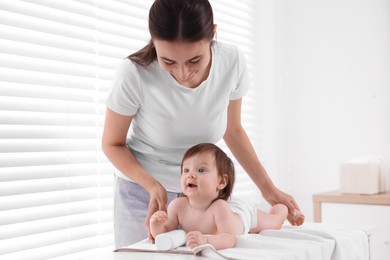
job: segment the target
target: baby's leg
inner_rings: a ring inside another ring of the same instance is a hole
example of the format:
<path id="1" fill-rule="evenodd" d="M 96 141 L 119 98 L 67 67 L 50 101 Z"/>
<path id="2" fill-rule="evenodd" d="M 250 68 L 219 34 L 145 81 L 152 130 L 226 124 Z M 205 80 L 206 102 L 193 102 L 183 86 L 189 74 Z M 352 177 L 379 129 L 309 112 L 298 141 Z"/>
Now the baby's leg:
<path id="1" fill-rule="evenodd" d="M 277 204 L 273 205 L 269 213 L 262 211 L 259 208 L 257 211 L 257 226 L 251 229 L 249 233 L 258 233 L 266 229 L 279 229 L 283 226 L 282 225 L 286 219 L 288 214 L 288 208 L 283 204 Z"/>

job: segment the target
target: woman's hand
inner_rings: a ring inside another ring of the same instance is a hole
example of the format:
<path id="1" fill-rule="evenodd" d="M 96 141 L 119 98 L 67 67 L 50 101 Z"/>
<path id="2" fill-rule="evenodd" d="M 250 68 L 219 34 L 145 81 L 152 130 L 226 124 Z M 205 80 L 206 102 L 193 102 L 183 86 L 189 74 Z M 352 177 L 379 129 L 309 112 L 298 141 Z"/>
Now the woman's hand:
<path id="1" fill-rule="evenodd" d="M 154 239 L 150 231 L 150 220 L 152 215 L 157 211 L 162 211 L 166 212 L 167 197 L 167 193 L 165 189 L 161 184 L 156 181 L 151 187 L 148 191 L 150 195 L 150 199 L 147 213 L 145 223 L 146 226 L 148 231 L 149 239 L 154 243 Z"/>
<path id="2" fill-rule="evenodd" d="M 205 235 L 198 231 L 190 231 L 192 232 L 188 232 L 186 236 L 186 245 L 191 248 L 193 248 L 197 247 L 201 245 L 207 244 L 207 239 Z"/>
<path id="3" fill-rule="evenodd" d="M 305 217 L 301 212 L 299 207 L 292 196 L 281 191 L 275 187 L 273 187 L 273 189 L 267 192 L 263 192 L 263 195 L 266 200 L 272 205 L 280 203 L 286 205 L 288 208 L 288 214 L 287 218 L 291 225 L 295 226 L 299 226 L 303 224 L 305 219 Z"/>

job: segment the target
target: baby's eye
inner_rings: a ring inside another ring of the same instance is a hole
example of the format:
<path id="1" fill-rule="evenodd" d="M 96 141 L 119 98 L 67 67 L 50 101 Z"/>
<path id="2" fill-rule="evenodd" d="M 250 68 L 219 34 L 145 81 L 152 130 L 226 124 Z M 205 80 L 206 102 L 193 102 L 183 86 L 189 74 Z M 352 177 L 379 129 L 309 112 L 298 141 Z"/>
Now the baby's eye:
<path id="1" fill-rule="evenodd" d="M 189 171 L 189 169 L 185 168 L 184 170 L 183 168 L 183 173 L 188 173 Z"/>
<path id="2" fill-rule="evenodd" d="M 207 171 L 205 170 L 207 169 L 202 168 L 198 169 L 199 174 L 200 173 L 203 173 Z"/>

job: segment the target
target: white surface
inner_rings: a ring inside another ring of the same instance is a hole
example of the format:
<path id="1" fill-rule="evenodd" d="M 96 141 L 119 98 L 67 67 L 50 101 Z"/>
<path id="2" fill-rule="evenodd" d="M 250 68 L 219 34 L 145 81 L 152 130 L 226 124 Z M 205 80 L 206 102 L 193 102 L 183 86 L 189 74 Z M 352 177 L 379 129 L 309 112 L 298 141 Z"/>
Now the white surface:
<path id="1" fill-rule="evenodd" d="M 98 255 L 90 258 L 86 258 L 82 260 L 130 260 L 128 259 L 135 260 L 201 260 L 208 259 L 210 258 L 200 256 L 190 255 L 177 255 L 173 254 L 153 253 L 149 253 L 129 252 L 107 252 L 109 253 Z"/>
<path id="2" fill-rule="evenodd" d="M 262 97 L 261 108 L 272 115 L 272 109 L 277 109 L 277 115 L 265 122 L 264 139 L 274 135 L 268 133 L 276 132 L 277 139 L 265 140 L 267 147 L 261 147 L 261 157 L 270 158 L 270 152 L 276 150 L 274 168 L 267 168 L 273 174 L 277 174 L 276 183 L 279 188 L 292 194 L 300 206 L 308 221 L 312 220 L 313 205 L 311 200 L 312 195 L 320 191 L 333 190 L 339 186 L 339 163 L 353 157 L 362 157 L 370 155 L 382 155 L 388 173 L 390 168 L 390 101 L 390 49 L 390 0 L 364 1 L 347 0 L 319 1 L 306 0 L 284 1 L 267 0 L 274 3 L 269 9 L 269 21 L 262 20 L 259 29 L 267 30 L 271 26 L 275 27 L 276 50 L 275 81 L 276 89 L 269 85 L 259 86 L 273 91 L 267 90 L 263 93 L 270 95 Z M 261 42 L 271 41 L 264 37 L 273 36 L 259 31 Z M 259 70 L 260 77 L 269 77 L 265 73 Z M 269 52 L 268 45 L 260 51 Z"/>
<path id="3" fill-rule="evenodd" d="M 341 225 L 375 227 L 369 239 L 371 256 L 370 260 L 381 260 L 390 259 L 390 206 L 380 205 L 343 204 L 337 203 L 322 203 L 322 222 L 324 223 Z"/>
<path id="4" fill-rule="evenodd" d="M 390 238 L 389 236 L 390 232 L 390 228 L 381 228 L 383 229 L 378 228 L 375 233 L 372 234 L 369 239 L 370 255 L 370 260 L 379 260 L 390 259 Z"/>
<path id="5" fill-rule="evenodd" d="M 260 234 L 251 234 L 243 235 L 237 238 L 237 244 L 235 248 L 215 251 L 201 251 L 209 257 L 215 257 L 219 255 L 233 259 L 280 260 L 288 260 L 293 259 L 306 260 L 310 260 L 314 259 L 319 260 L 348 260 L 352 259 L 357 260 L 368 260 L 368 238 L 364 231 L 356 229 L 347 229 L 343 227 L 337 227 L 321 224 L 306 224 L 301 227 L 293 227 L 287 226 L 280 230 L 273 230 L 265 231 Z M 124 252 L 122 253 L 113 253 L 101 256 L 105 258 L 92 258 L 95 259 L 124 259 L 123 255 L 129 259 L 164 259 L 168 257 L 167 259 L 204 259 L 190 255 L 183 255 L 152 253 L 134 253 Z"/>

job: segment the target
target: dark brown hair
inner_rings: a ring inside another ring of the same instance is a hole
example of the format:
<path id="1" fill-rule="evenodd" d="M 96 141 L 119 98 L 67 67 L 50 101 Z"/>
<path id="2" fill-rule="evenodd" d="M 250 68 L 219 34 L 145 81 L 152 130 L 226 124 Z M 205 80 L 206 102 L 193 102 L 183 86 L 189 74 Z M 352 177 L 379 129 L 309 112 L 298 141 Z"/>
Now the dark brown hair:
<path id="1" fill-rule="evenodd" d="M 186 159 L 198 154 L 207 153 L 211 153 L 215 156 L 215 161 L 218 173 L 218 175 L 222 177 L 224 173 L 228 175 L 227 180 L 227 184 L 225 188 L 220 191 L 218 197 L 215 199 L 221 199 L 226 200 L 230 197 L 233 190 L 235 179 L 235 174 L 234 165 L 231 159 L 227 156 L 225 152 L 217 146 L 211 143 L 201 143 L 194 146 L 187 150 L 183 157 L 181 165 L 181 170 L 182 172 L 183 163 Z"/>
<path id="2" fill-rule="evenodd" d="M 149 11 L 149 31 L 152 39 L 156 39 L 168 41 L 176 41 L 191 42 L 191 43 L 202 40 L 212 40 L 214 35 L 214 25 L 212 8 L 208 0 L 155 0 Z M 140 50 L 130 55 L 128 58 L 132 61 L 142 66 L 147 66 L 155 60 L 157 56 L 155 48 L 152 40 L 150 40 L 148 44 Z"/>

